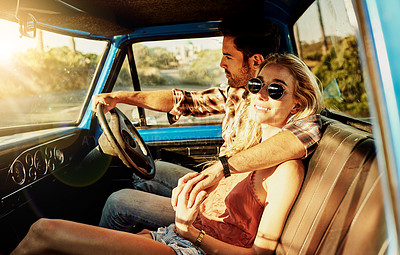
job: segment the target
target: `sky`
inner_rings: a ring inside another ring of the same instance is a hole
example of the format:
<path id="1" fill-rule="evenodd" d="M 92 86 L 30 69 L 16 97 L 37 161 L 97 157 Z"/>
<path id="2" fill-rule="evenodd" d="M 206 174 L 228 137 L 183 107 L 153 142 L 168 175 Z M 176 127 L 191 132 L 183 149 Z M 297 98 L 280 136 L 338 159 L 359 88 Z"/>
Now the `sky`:
<path id="1" fill-rule="evenodd" d="M 354 35 L 357 27 L 356 17 L 352 5 L 351 0 L 345 0 L 341 1 L 333 0 L 325 0 L 320 2 L 322 17 L 322 21 L 324 25 L 326 36 L 332 36 L 330 35 L 341 36 Z M 300 31 L 299 32 L 300 41 L 313 42 L 320 41 L 322 37 L 320 25 L 318 18 L 317 5 L 314 3 L 305 14 L 301 16 L 298 22 Z"/>

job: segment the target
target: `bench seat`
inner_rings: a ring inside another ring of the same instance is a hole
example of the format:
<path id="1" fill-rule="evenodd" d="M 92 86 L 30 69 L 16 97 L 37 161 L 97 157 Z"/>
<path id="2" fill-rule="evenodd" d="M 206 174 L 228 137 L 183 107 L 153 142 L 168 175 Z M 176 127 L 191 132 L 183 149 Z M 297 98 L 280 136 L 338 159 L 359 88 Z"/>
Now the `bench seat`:
<path id="1" fill-rule="evenodd" d="M 275 254 L 384 254 L 388 243 L 387 238 L 382 189 L 381 187 L 382 175 L 377 165 L 374 142 L 371 133 L 363 131 L 335 120 L 323 116 L 322 138 L 317 148 L 305 163 L 307 167 L 307 171 L 301 190 L 288 218 Z"/>

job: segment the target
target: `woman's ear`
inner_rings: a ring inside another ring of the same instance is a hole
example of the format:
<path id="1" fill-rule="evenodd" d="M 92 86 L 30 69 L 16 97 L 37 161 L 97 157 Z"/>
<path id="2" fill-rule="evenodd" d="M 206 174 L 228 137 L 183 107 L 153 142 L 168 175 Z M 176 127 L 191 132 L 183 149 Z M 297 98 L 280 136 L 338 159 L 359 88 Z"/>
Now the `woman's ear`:
<path id="1" fill-rule="evenodd" d="M 293 107 L 290 113 L 292 114 L 292 115 L 297 113 L 300 109 L 300 104 L 298 103 L 296 103 Z"/>
<path id="2" fill-rule="evenodd" d="M 260 54 L 254 54 L 249 60 L 249 65 L 252 69 L 256 70 L 264 60 L 264 57 Z"/>

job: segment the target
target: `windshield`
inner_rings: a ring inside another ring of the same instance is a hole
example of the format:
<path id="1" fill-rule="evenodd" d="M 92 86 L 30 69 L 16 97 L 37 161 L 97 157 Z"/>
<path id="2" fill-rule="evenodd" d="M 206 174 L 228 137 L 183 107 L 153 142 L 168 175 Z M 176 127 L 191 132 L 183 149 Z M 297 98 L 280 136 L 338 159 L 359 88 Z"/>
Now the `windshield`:
<path id="1" fill-rule="evenodd" d="M 2 39 L 0 43 L 0 100 L 2 104 L 0 108 L 0 128 L 34 124 L 65 122 L 74 122 L 78 120 L 82 108 L 98 63 L 108 43 L 104 41 L 82 39 L 38 30 L 35 38 L 21 37 L 19 33 L 19 27 L 16 23 L 0 20 L 0 31 Z"/>

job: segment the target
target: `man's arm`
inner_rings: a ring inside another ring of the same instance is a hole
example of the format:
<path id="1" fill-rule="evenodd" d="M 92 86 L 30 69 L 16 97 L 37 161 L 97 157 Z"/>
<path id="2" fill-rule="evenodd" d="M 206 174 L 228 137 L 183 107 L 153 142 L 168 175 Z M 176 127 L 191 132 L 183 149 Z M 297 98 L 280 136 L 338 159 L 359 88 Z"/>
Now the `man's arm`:
<path id="1" fill-rule="evenodd" d="M 292 159 L 299 159 L 306 155 L 306 151 L 302 142 L 290 131 L 283 131 L 255 146 L 240 152 L 229 158 L 228 163 L 232 174 L 235 173 L 245 172 L 263 169 L 271 167 Z"/>
<path id="2" fill-rule="evenodd" d="M 306 150 L 303 143 L 290 131 L 283 131 L 255 146 L 240 152 L 228 159 L 228 163 L 231 173 L 249 172 L 250 171 L 259 170 L 271 167 L 292 159 L 299 159 L 306 155 Z M 215 185 L 223 178 L 223 168 L 221 162 L 217 162 L 203 171 L 201 174 L 193 178 L 193 176 L 184 176 L 180 182 L 190 182 L 194 187 L 190 195 L 188 205 L 192 206 L 196 197 L 199 192 Z M 173 206 L 176 205 L 177 198 L 178 193 L 170 199 Z"/>
<path id="3" fill-rule="evenodd" d="M 92 111 L 96 111 L 97 104 L 103 104 L 105 107 L 105 112 L 107 112 L 115 107 L 117 103 L 123 103 L 145 108 L 157 111 L 166 112 L 171 111 L 174 105 L 173 91 L 153 91 L 149 92 L 135 91 L 117 91 L 119 92 L 106 93 L 95 95 L 93 97 Z"/>
<path id="4" fill-rule="evenodd" d="M 232 173 L 245 172 L 263 169 L 277 165 L 285 161 L 293 159 L 297 159 L 305 157 L 315 149 L 318 142 L 321 138 L 321 133 L 322 123 L 320 115 L 311 115 L 309 117 L 292 122 L 283 127 L 283 131 L 255 146 L 247 150 L 238 153 L 231 157 L 228 161 L 229 168 Z M 187 176 L 182 177 L 183 182 L 192 182 L 194 187 L 188 203 L 191 206 L 198 192 L 213 186 L 223 178 L 223 170 L 222 163 L 218 162 L 205 170 L 200 176 L 191 179 Z M 171 201 L 173 206 L 176 202 L 176 197 L 172 197 Z M 206 175 L 205 179 L 202 175 Z"/>

